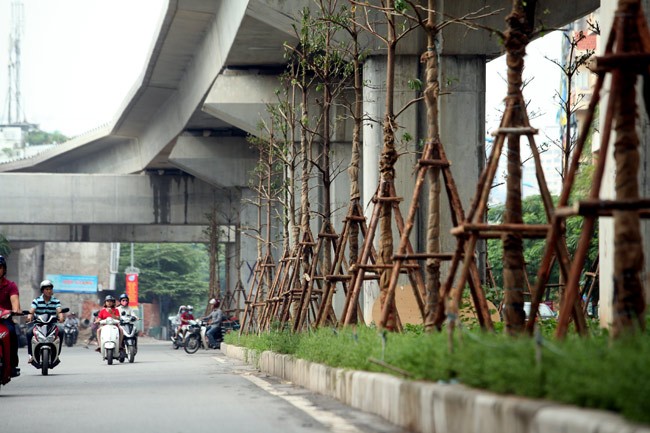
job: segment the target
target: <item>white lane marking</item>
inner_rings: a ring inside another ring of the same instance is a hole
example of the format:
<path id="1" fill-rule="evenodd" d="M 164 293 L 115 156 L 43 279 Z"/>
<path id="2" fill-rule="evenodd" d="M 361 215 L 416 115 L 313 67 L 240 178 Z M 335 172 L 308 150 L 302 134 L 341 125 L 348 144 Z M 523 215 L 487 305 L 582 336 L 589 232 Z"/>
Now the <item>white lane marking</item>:
<path id="1" fill-rule="evenodd" d="M 363 433 L 361 431 L 341 417 L 333 413 L 316 408 L 310 401 L 303 397 L 290 395 L 286 392 L 276 390 L 272 385 L 256 376 L 245 374 L 242 376 L 270 394 L 283 399 L 304 412 L 322 424 L 330 428 L 332 432 L 341 433 Z"/>
<path id="2" fill-rule="evenodd" d="M 226 360 L 222 358 L 214 357 L 212 357 L 212 359 L 220 363 L 225 364 L 226 362 Z"/>

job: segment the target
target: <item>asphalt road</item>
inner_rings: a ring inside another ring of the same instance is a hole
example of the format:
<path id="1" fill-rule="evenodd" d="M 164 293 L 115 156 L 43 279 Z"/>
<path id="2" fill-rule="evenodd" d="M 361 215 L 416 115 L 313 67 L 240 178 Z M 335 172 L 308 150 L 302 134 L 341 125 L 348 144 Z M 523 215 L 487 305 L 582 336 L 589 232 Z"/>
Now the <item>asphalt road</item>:
<path id="1" fill-rule="evenodd" d="M 331 399 L 264 375 L 237 360 L 226 357 L 216 350 L 204 351 L 189 355 L 182 350 L 172 350 L 171 343 L 154 341 L 147 343 L 142 342 L 134 364 L 116 362 L 110 366 L 95 352 L 80 345 L 63 349 L 61 363 L 46 376 L 26 362 L 27 357 L 25 349 L 20 350 L 22 375 L 0 389 L 0 432 L 13 433 L 51 432 L 82 433 L 124 432 L 135 433 L 218 432 L 222 433 L 359 432 L 400 433 L 405 432 L 376 416 L 358 411 Z"/>

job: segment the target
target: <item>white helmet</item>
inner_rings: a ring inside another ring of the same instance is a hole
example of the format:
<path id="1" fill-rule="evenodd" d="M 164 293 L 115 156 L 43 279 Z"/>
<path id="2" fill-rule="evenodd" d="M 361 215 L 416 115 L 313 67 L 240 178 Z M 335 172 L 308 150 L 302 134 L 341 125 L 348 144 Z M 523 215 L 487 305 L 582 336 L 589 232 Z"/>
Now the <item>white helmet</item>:
<path id="1" fill-rule="evenodd" d="M 193 311 L 193 306 L 189 305 L 187 307 L 188 312 L 189 311 Z"/>
<path id="2" fill-rule="evenodd" d="M 210 298 L 209 304 L 212 305 L 216 304 L 216 299 L 212 298 L 211 300 Z"/>
<path id="3" fill-rule="evenodd" d="M 44 279 L 40 284 L 40 289 L 42 293 L 44 289 L 44 288 L 49 287 L 53 288 L 54 286 L 52 282 L 48 279 Z"/>

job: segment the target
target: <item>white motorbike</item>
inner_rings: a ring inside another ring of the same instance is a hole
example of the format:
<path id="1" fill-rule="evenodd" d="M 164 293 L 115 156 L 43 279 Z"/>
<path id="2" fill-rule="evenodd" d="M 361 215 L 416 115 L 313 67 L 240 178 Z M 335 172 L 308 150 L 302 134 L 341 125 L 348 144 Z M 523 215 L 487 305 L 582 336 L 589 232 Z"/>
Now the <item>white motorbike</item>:
<path id="1" fill-rule="evenodd" d="M 36 368 L 41 370 L 42 375 L 49 375 L 49 369 L 56 367 L 60 362 L 59 356 L 61 349 L 61 340 L 57 323 L 57 314 L 42 314 L 34 316 L 34 321 L 33 334 L 27 343 L 32 345 L 32 365 Z M 70 310 L 64 307 L 60 312 L 65 313 Z"/>
<path id="2" fill-rule="evenodd" d="M 184 342 L 184 349 L 188 354 L 192 354 L 198 351 L 201 347 L 205 349 L 209 349 L 209 340 L 206 333 L 207 331 L 207 322 L 200 320 L 190 320 Z"/>
<path id="3" fill-rule="evenodd" d="M 99 321 L 101 328 L 100 337 L 100 346 L 102 358 L 107 360 L 108 365 L 112 365 L 114 359 L 119 357 L 119 346 L 120 334 L 118 326 L 120 321 L 111 317 Z"/>
<path id="4" fill-rule="evenodd" d="M 123 340 L 125 349 L 124 353 L 120 353 L 119 361 L 124 362 L 125 358 L 128 358 L 129 363 L 133 363 L 137 352 L 137 335 L 138 331 L 134 323 L 139 319 L 132 315 L 128 315 L 123 311 L 120 320 L 120 327 L 123 332 Z"/>

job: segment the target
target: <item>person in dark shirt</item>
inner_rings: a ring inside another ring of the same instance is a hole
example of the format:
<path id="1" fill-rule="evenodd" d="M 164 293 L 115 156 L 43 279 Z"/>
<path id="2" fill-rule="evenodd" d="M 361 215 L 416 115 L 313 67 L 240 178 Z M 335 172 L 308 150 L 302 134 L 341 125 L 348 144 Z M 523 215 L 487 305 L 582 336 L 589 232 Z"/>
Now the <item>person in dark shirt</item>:
<path id="1" fill-rule="evenodd" d="M 223 312 L 220 308 L 220 300 L 216 299 L 211 299 L 209 303 L 212 305 L 212 312 L 201 320 L 208 320 L 209 326 L 208 330 L 205 332 L 209 340 L 210 348 L 220 349 L 220 344 L 223 338 L 222 331 L 222 324 L 224 316 Z"/>
<path id="2" fill-rule="evenodd" d="M 3 309 L 18 313 L 21 311 L 20 306 L 19 291 L 17 286 L 13 281 L 6 279 L 7 269 L 6 259 L 0 255 L 0 305 Z M 16 377 L 20 375 L 18 352 L 18 339 L 16 327 L 11 317 L 4 319 L 0 319 L 1 323 L 5 325 L 9 331 L 10 337 L 11 355 L 10 353 L 11 376 Z"/>

